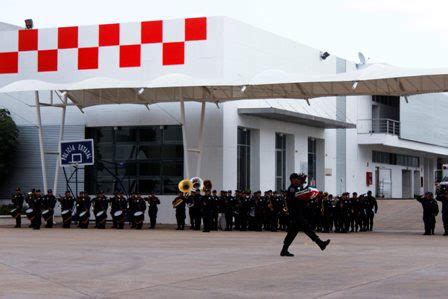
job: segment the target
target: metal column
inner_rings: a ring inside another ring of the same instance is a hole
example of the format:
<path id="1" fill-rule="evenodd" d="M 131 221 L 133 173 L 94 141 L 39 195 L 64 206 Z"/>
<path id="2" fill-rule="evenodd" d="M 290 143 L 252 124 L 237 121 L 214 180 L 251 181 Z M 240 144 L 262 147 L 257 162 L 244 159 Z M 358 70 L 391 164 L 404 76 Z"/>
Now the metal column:
<path id="1" fill-rule="evenodd" d="M 45 157 L 43 141 L 43 131 L 41 117 L 39 93 L 40 92 L 36 91 L 35 92 L 36 112 L 37 116 L 39 139 L 40 154 L 41 158 L 41 163 L 43 180 L 44 192 L 48 191 L 47 190 L 47 181 L 46 170 L 45 165 L 46 165 L 45 161 Z"/>
<path id="2" fill-rule="evenodd" d="M 185 105 L 183 97 L 181 91 L 180 93 L 180 113 L 182 128 L 183 145 L 184 153 L 184 172 L 185 178 L 189 178 L 189 173 L 188 154 L 188 149 L 186 132 L 185 121 Z"/>
<path id="3" fill-rule="evenodd" d="M 59 161 L 60 153 L 60 143 L 63 139 L 64 131 L 65 127 L 66 105 L 67 107 L 67 96 L 66 92 L 63 96 L 62 116 L 61 121 L 59 136 L 59 141 L 57 151 L 56 160 L 56 164 L 54 181 L 53 190 L 53 194 L 57 194 L 57 188 L 58 180 L 60 165 L 60 159 Z"/>
<path id="4" fill-rule="evenodd" d="M 198 151 L 197 164 L 196 173 L 195 175 L 200 177 L 201 165 L 202 160 L 203 144 L 204 131 L 205 119 L 205 114 L 206 104 L 205 100 L 202 101 L 201 110 L 200 126 L 199 133 Z"/>

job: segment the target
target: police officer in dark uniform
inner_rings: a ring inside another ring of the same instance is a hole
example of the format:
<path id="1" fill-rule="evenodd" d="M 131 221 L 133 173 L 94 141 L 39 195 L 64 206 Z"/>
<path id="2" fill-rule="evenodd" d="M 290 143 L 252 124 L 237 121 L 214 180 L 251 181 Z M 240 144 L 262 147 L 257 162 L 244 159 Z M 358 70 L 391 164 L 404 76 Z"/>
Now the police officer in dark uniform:
<path id="1" fill-rule="evenodd" d="M 342 204 L 342 213 L 341 218 L 342 216 L 342 232 L 345 233 L 349 232 L 350 228 L 351 219 L 352 213 L 352 206 L 351 201 L 349 197 L 349 192 L 344 192 L 341 198 Z"/>
<path id="2" fill-rule="evenodd" d="M 111 200 L 111 209 L 110 213 L 113 220 L 113 224 L 112 228 L 118 228 L 118 224 L 117 220 L 114 216 L 114 213 L 120 210 L 121 210 L 120 198 L 119 193 L 120 192 L 116 191 L 115 190 L 114 195 Z"/>
<path id="3" fill-rule="evenodd" d="M 43 210 L 47 210 L 49 211 L 49 215 L 47 219 L 44 220 L 46 220 L 46 224 L 45 227 L 48 228 L 52 228 L 53 226 L 53 221 L 54 209 L 57 201 L 55 196 L 54 196 L 52 191 L 50 188 L 47 192 L 47 193 L 43 198 L 42 206 Z"/>
<path id="4" fill-rule="evenodd" d="M 40 193 L 40 190 L 36 190 L 32 196 L 30 200 L 30 207 L 33 209 L 34 213 L 34 218 L 32 222 L 32 228 L 36 230 L 39 230 L 41 226 L 42 205 L 42 197 Z"/>
<path id="5" fill-rule="evenodd" d="M 128 209 L 127 213 L 128 217 L 128 221 L 131 226 L 131 228 L 135 228 L 135 223 L 133 217 L 134 219 L 134 213 L 138 210 L 136 209 L 137 203 L 137 198 L 135 193 L 134 193 L 129 197 L 128 204 Z"/>
<path id="6" fill-rule="evenodd" d="M 24 201 L 24 197 L 22 193 L 20 188 L 18 187 L 16 190 L 16 192 L 12 198 L 12 200 L 13 208 L 14 208 L 18 209 L 18 213 L 17 213 L 15 218 L 16 222 L 15 228 L 20 228 L 21 226 L 21 217 L 23 206 Z"/>
<path id="7" fill-rule="evenodd" d="M 222 211 L 222 205 L 221 198 L 218 196 L 217 191 L 218 190 L 213 190 L 212 193 L 213 200 L 212 211 L 212 222 L 211 229 L 215 231 L 219 230 L 218 229 L 218 221 L 219 215 Z"/>
<path id="8" fill-rule="evenodd" d="M 69 191 L 66 191 L 64 197 L 60 197 L 58 200 L 60 203 L 61 207 L 61 211 L 69 210 L 70 212 L 70 216 L 73 211 L 74 204 L 74 200 Z M 71 217 L 68 219 L 70 220 L 63 221 L 63 228 L 70 228 L 71 222 Z"/>
<path id="9" fill-rule="evenodd" d="M 366 230 L 371 231 L 373 230 L 373 224 L 374 216 L 377 212 L 378 210 L 378 206 L 376 198 L 372 196 L 372 192 L 368 190 L 367 195 L 364 199 L 365 212 L 366 222 Z"/>
<path id="10" fill-rule="evenodd" d="M 142 212 L 144 216 L 146 210 L 146 202 L 140 194 L 138 191 L 136 194 L 135 204 L 134 209 L 135 207 L 135 212 Z M 143 225 L 144 217 L 143 215 L 143 220 L 134 219 L 136 218 L 134 217 L 133 216 L 134 226 L 137 229 L 142 229 Z"/>
<path id="11" fill-rule="evenodd" d="M 223 199 L 223 208 L 226 221 L 226 226 L 225 231 L 232 231 L 233 225 L 233 200 L 232 193 L 229 189 L 229 191 L 223 191 L 221 192 L 221 196 Z"/>
<path id="12" fill-rule="evenodd" d="M 90 216 L 91 200 L 87 193 L 83 191 L 81 191 L 77 199 L 77 215 L 79 220 L 78 227 L 81 228 L 87 229 L 89 224 L 88 220 L 84 222 L 82 220 L 80 217 L 80 213 L 86 212 L 87 214 L 87 220 Z"/>
<path id="13" fill-rule="evenodd" d="M 203 232 L 210 232 L 210 231 L 212 227 L 212 218 L 214 199 L 210 191 L 211 190 L 205 190 L 205 193 L 203 197 L 202 195 L 202 210 L 201 212 L 203 220 Z"/>
<path id="14" fill-rule="evenodd" d="M 172 203 L 174 208 L 175 208 L 176 214 L 177 227 L 176 230 L 184 230 L 185 226 L 186 212 L 186 199 L 183 193 L 181 191 L 175 199 L 174 199 Z M 173 205 L 177 204 L 176 205 L 176 206 Z"/>
<path id="15" fill-rule="evenodd" d="M 97 195 L 93 200 L 93 212 L 95 216 L 95 220 L 96 224 L 95 227 L 101 229 L 105 229 L 106 225 L 106 219 L 100 221 L 96 216 L 99 212 L 104 211 L 106 214 L 106 212 L 108 208 L 108 200 L 103 191 L 99 191 Z"/>
<path id="16" fill-rule="evenodd" d="M 444 229 L 444 236 L 448 236 L 448 189 L 445 189 L 443 193 L 440 194 L 436 197 L 437 201 L 443 202 L 442 203 L 442 218 Z"/>
<path id="17" fill-rule="evenodd" d="M 330 195 L 324 193 L 321 205 L 323 206 L 321 207 L 322 213 L 322 231 L 328 233 L 332 231 L 333 229 L 333 197 L 330 193 Z"/>
<path id="18" fill-rule="evenodd" d="M 241 192 L 240 203 L 239 210 L 240 230 L 241 231 L 246 231 L 248 226 L 248 220 L 250 204 L 250 193 L 251 192 L 247 191 L 245 192 Z"/>
<path id="19" fill-rule="evenodd" d="M 193 210 L 194 222 L 194 230 L 200 230 L 201 228 L 202 214 L 202 197 L 198 191 L 191 191 L 191 199 L 193 206 L 191 207 L 195 210 Z"/>
<path id="20" fill-rule="evenodd" d="M 309 226 L 308 222 L 305 217 L 304 213 L 306 213 L 304 201 L 296 199 L 296 192 L 302 191 L 306 180 L 306 175 L 302 173 L 300 174 L 294 173 L 290 175 L 291 184 L 288 188 L 287 193 L 287 204 L 289 213 L 290 221 L 287 234 L 284 240 L 283 247 L 280 254 L 282 256 L 295 256 L 288 251 L 289 247 L 297 235 L 299 231 L 302 231 L 322 249 L 320 250 L 324 250 L 330 242 L 330 240 L 322 241 Z"/>
<path id="21" fill-rule="evenodd" d="M 421 197 L 417 197 L 416 200 L 420 202 L 422 204 L 423 210 L 423 219 L 424 223 L 425 231 L 424 235 L 433 235 L 434 233 L 435 226 L 436 222 L 436 217 L 439 211 L 437 202 L 433 198 L 433 194 L 430 192 L 426 192 L 423 198 Z"/>
<path id="22" fill-rule="evenodd" d="M 158 197 L 157 197 L 152 193 L 151 193 L 147 200 L 148 202 L 148 212 L 150 219 L 150 229 L 154 229 L 156 225 L 158 209 L 158 205 L 160 204 L 160 201 Z"/>

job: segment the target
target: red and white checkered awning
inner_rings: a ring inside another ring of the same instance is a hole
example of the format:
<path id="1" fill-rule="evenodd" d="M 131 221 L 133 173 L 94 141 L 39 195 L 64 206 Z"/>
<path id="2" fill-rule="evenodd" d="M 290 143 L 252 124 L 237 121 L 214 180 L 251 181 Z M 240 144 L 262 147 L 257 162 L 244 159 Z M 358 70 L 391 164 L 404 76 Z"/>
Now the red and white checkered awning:
<path id="1" fill-rule="evenodd" d="M 412 70 L 383 65 L 366 65 L 355 71 L 334 75 L 310 75 L 298 74 L 284 67 L 276 67 L 275 62 L 282 54 L 282 46 L 278 45 L 274 54 L 272 49 L 277 45 L 265 45 L 266 51 L 259 44 L 264 35 L 246 36 L 244 40 L 234 33 L 230 42 L 225 17 L 202 17 L 173 20 L 161 20 L 127 23 L 9 31 L 0 32 L 0 93 L 24 91 L 56 90 L 67 91 L 71 99 L 78 105 L 83 107 L 101 104 L 120 103 L 150 104 L 157 102 L 179 101 L 180 95 L 187 100 L 218 102 L 243 99 L 294 98 L 298 99 L 342 95 L 364 95 L 368 94 L 405 95 L 448 91 L 448 69 Z M 252 61 L 253 70 L 246 70 L 245 60 Z M 250 47 L 256 43 L 251 52 L 244 50 Z M 253 57 L 256 50 L 261 55 Z M 244 43 L 245 48 L 239 46 Z"/>

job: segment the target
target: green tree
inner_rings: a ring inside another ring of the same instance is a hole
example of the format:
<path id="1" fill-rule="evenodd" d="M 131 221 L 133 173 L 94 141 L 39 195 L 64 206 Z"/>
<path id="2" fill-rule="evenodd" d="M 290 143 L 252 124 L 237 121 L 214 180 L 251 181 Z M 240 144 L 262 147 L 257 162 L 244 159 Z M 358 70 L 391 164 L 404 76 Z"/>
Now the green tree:
<path id="1" fill-rule="evenodd" d="M 16 125 L 14 121 L 11 117 L 10 112 L 5 108 L 0 108 L 0 180 L 4 180 L 8 175 L 14 162 L 15 157 L 18 144 L 18 130 Z"/>

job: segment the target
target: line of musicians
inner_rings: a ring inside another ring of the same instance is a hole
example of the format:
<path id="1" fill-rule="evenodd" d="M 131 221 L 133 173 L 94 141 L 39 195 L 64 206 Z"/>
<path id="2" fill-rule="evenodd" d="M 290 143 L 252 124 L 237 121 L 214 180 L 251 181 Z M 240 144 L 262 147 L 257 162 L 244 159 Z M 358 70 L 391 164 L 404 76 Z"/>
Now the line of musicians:
<path id="1" fill-rule="evenodd" d="M 187 195 L 180 193 L 172 203 L 176 211 L 177 230 L 185 230 L 186 209 L 188 206 L 190 223 L 190 230 L 200 230 L 202 221 L 203 232 L 208 232 L 212 230 L 223 230 L 227 231 L 236 230 L 244 231 L 248 230 L 257 231 L 267 230 L 268 231 L 287 230 L 288 220 L 288 208 L 285 200 L 286 192 L 274 192 L 270 190 L 265 192 L 257 191 L 252 194 L 250 191 L 221 191 L 219 195 L 215 191 L 206 191 L 203 195 L 194 191 Z M 351 195 L 347 192 L 338 197 L 322 192 L 314 199 L 309 200 L 306 204 L 308 211 L 308 221 L 314 230 L 322 232 L 335 232 L 344 233 L 348 232 L 369 231 L 373 229 L 374 216 L 378 210 L 377 202 L 371 191 L 358 197 L 356 192 Z"/>
<path id="2" fill-rule="evenodd" d="M 207 190 L 205 193 L 193 192 L 186 196 L 182 192 L 174 199 L 173 206 L 176 210 L 177 230 L 185 230 L 186 209 L 188 206 L 190 222 L 190 229 L 208 231 L 213 230 L 268 231 L 287 230 L 288 220 L 288 211 L 285 199 L 285 192 L 274 192 L 270 190 L 265 192 L 258 191 L 253 194 L 249 191 L 222 191 L 218 195 L 216 190 L 211 191 Z M 113 221 L 113 228 L 123 229 L 127 219 L 131 228 L 142 229 L 146 209 L 148 204 L 148 215 L 150 219 L 150 228 L 155 228 L 160 201 L 153 193 L 144 199 L 139 193 L 133 194 L 128 198 L 120 192 L 116 192 L 112 198 L 106 197 L 103 192 L 99 192 L 95 198 L 91 199 L 86 192 L 81 192 L 75 200 L 68 191 L 57 199 L 50 190 L 42 197 L 40 190 L 33 190 L 24 196 L 19 187 L 12 199 L 14 207 L 10 214 L 16 219 L 16 227 L 20 227 L 24 201 L 27 205 L 26 214 L 31 223 L 30 227 L 37 229 L 41 227 L 43 219 L 47 228 L 52 228 L 54 209 L 58 201 L 60 205 L 64 228 L 69 228 L 72 222 L 76 222 L 80 228 L 88 228 L 90 216 L 92 211 L 95 219 L 96 228 L 106 228 L 107 212 L 110 207 L 110 216 Z M 320 232 L 343 232 L 372 231 L 374 215 L 378 210 L 377 202 L 369 190 L 367 194 L 359 196 L 355 194 L 344 193 L 339 198 L 322 192 L 314 199 L 309 200 L 306 204 L 308 211 L 308 220 L 313 229 Z"/>
<path id="3" fill-rule="evenodd" d="M 34 190 L 24 195 L 18 187 L 12 199 L 13 207 L 11 211 L 11 216 L 16 219 L 16 228 L 21 227 L 21 216 L 25 202 L 26 206 L 26 216 L 31 222 L 30 226 L 34 229 L 40 229 L 43 218 L 46 228 L 53 228 L 53 222 L 54 210 L 58 201 L 61 207 L 61 214 L 64 228 L 70 228 L 72 222 L 77 223 L 80 228 L 88 228 L 92 211 L 95 219 L 95 227 L 101 229 L 106 228 L 107 214 L 110 207 L 110 215 L 113 221 L 113 228 L 123 229 L 127 219 L 131 228 L 142 229 L 146 210 L 148 207 L 148 215 L 150 219 L 150 224 L 149 228 L 154 229 L 156 226 L 158 207 L 160 201 L 158 197 L 152 194 L 144 198 L 139 193 L 135 193 L 127 198 L 123 193 L 118 191 L 110 198 L 106 197 L 104 193 L 100 191 L 95 198 L 91 199 L 86 192 L 81 191 L 75 200 L 68 191 L 57 199 L 53 194 L 52 190 L 48 190 L 46 195 L 41 195 L 40 190 Z"/>

